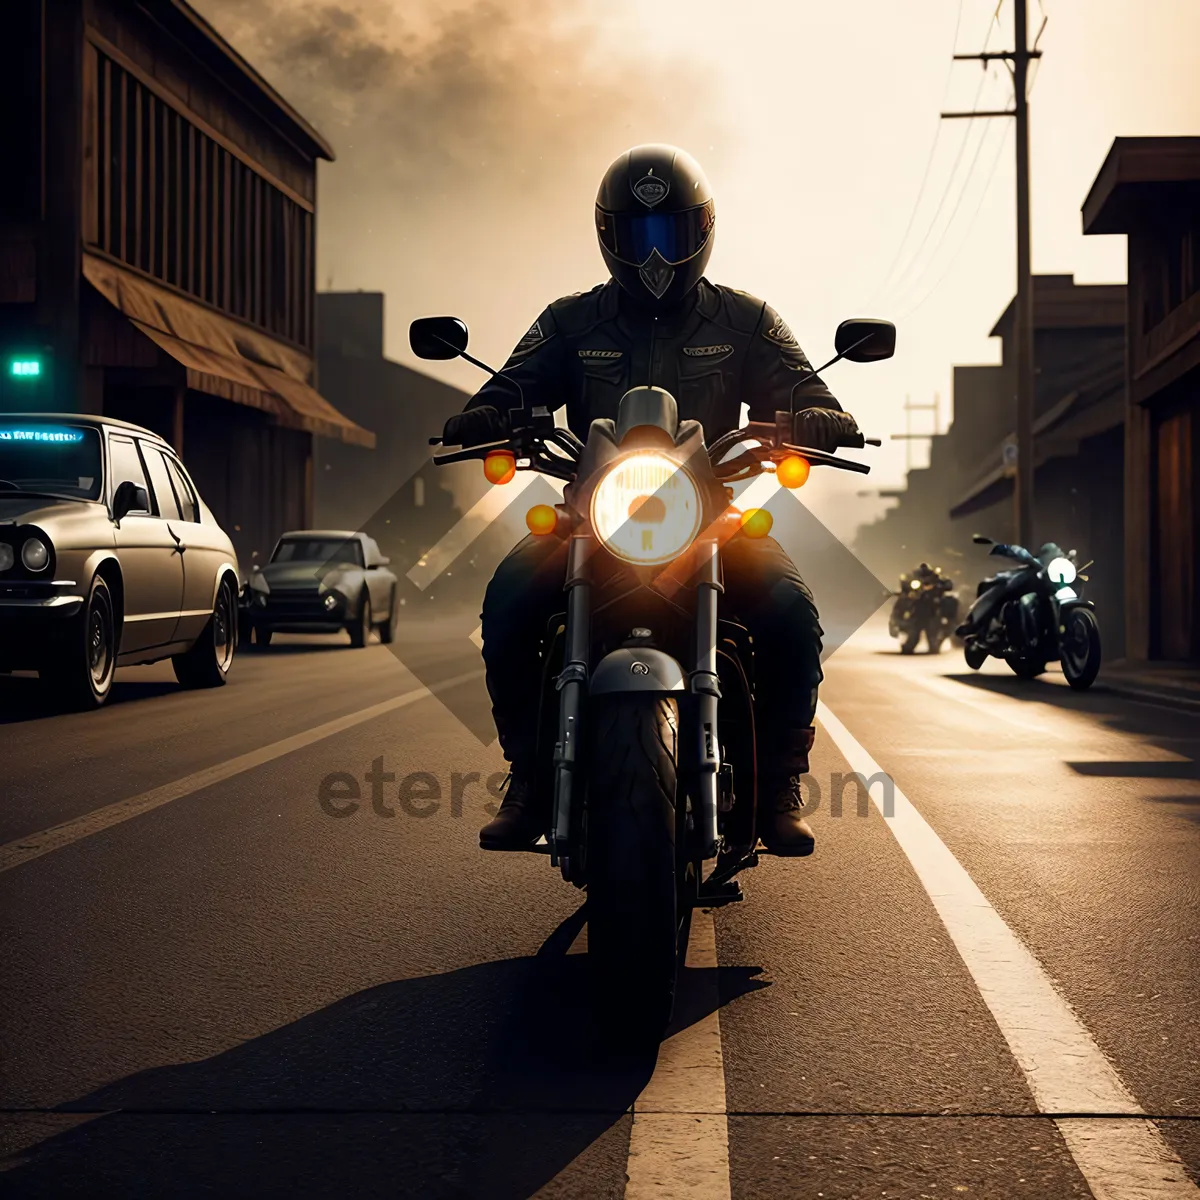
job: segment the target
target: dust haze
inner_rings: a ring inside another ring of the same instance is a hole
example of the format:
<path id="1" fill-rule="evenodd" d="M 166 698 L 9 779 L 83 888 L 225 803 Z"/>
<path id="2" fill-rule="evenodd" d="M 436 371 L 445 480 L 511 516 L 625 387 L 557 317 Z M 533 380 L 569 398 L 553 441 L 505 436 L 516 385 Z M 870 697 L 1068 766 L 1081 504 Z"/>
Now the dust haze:
<path id="1" fill-rule="evenodd" d="M 318 269 L 321 288 L 383 290 L 387 295 L 388 355 L 407 359 L 406 328 L 413 316 L 451 311 L 468 319 L 476 352 L 501 360 L 549 299 L 589 287 L 606 277 L 593 233 L 592 205 L 600 174 L 616 154 L 639 141 L 679 141 L 707 162 L 722 154 L 728 133 L 711 119 L 715 83 L 683 57 L 641 48 L 632 8 L 622 20 L 622 2 L 526 0 L 393 3 L 365 0 L 343 6 L 290 0 L 198 0 L 202 13 L 333 143 L 338 161 L 320 168 Z M 439 372 L 469 389 L 480 380 L 460 363 Z"/>

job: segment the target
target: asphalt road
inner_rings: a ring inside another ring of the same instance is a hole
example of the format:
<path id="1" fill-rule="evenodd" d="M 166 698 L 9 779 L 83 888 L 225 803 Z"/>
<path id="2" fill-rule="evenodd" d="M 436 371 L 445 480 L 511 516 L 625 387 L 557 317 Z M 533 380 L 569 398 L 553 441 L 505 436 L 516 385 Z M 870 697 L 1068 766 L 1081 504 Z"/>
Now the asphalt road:
<path id="1" fill-rule="evenodd" d="M 405 649 L 415 675 L 378 644 L 362 650 L 299 638 L 239 658 L 226 689 L 186 694 L 163 666 L 121 672 L 111 706 L 95 714 L 57 715 L 41 706 L 34 681 L 0 682 L 0 1193 L 13 1196 L 710 1197 L 1194 1197 L 1200 1172 L 1200 765 L 1200 724 L 1193 715 L 1100 693 L 1072 694 L 1058 675 L 1023 684 L 998 664 L 973 675 L 955 652 L 902 658 L 878 631 L 860 635 L 829 661 L 812 776 L 821 788 L 815 857 L 790 863 L 768 859 L 744 876 L 746 903 L 697 916 L 674 1027 L 656 1061 L 617 1062 L 594 1049 L 579 995 L 587 932 L 574 918 L 581 898 L 539 856 L 481 854 L 475 836 L 503 767 L 498 751 L 466 731 L 487 711 L 479 678 L 463 671 L 461 632 L 430 623 Z M 837 816 L 829 784 L 873 764 L 894 780 L 892 817 L 858 805 L 852 783 Z"/>

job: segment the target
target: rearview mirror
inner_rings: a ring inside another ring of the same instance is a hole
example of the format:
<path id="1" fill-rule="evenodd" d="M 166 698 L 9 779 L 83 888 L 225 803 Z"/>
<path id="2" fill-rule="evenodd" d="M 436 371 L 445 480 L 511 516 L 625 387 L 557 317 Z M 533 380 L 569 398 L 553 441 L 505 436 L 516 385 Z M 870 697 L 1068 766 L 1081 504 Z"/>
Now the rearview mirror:
<path id="1" fill-rule="evenodd" d="M 390 557 L 380 555 L 374 558 L 369 565 L 371 568 L 385 567 L 390 564 Z"/>
<path id="2" fill-rule="evenodd" d="M 465 351 L 468 343 L 468 329 L 464 322 L 454 317 L 442 316 L 417 319 L 410 324 L 409 336 L 410 348 L 417 357 L 427 360 L 448 360 L 459 356 Z"/>
<path id="3" fill-rule="evenodd" d="M 975 534 L 971 537 L 974 544 L 981 545 L 992 545 L 993 541 L 990 538 L 980 534 Z"/>
<path id="4" fill-rule="evenodd" d="M 113 500 L 113 517 L 118 522 L 131 513 L 140 512 L 149 513 L 150 509 L 148 494 L 146 489 L 129 480 L 125 480 L 117 487 Z"/>
<path id="5" fill-rule="evenodd" d="M 896 338 L 896 329 L 893 323 L 886 320 L 864 318 L 844 321 L 839 326 L 835 335 L 835 351 L 847 361 L 864 363 L 888 359 L 894 355 Z"/>

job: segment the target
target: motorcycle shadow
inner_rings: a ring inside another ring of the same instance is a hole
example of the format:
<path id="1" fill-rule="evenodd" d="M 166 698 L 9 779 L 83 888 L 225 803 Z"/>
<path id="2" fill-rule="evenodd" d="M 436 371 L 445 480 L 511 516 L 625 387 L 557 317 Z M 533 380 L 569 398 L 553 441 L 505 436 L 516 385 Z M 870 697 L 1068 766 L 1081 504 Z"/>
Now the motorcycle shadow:
<path id="1" fill-rule="evenodd" d="M 538 955 L 497 961 L 372 987 L 203 1060 L 153 1068 L 113 1082 L 58 1108 L 61 1120 L 83 1121 L 26 1149 L 4 1174 L 6 1195 L 101 1197 L 251 1195 L 261 1197 L 388 1196 L 525 1198 L 554 1182 L 547 1195 L 623 1195 L 632 1104 L 654 1071 L 654 1055 L 614 1055 L 594 1031 L 586 1000 L 586 957 L 552 945 Z M 761 986 L 753 967 L 683 972 L 675 1028 L 700 1020 L 714 1005 Z"/>

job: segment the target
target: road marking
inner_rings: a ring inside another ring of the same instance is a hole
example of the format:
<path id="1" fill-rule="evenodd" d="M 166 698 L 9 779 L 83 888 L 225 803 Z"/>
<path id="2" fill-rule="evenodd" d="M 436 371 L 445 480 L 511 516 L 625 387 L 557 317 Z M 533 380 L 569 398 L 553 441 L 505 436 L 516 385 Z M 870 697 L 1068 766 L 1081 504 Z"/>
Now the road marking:
<path id="1" fill-rule="evenodd" d="M 408 706 L 436 693 L 480 677 L 483 670 L 475 670 L 449 679 L 429 687 L 422 687 L 259 748 L 137 795 L 112 803 L 50 828 L 0 845 L 0 874 L 162 806 L 383 715 Z"/>
<path id="2" fill-rule="evenodd" d="M 924 688 L 957 704 L 973 709 L 987 717 L 1001 720 L 1026 732 L 1044 734 L 1046 730 L 1045 719 L 1041 723 L 1032 719 L 1024 719 L 1011 709 L 1011 697 L 1009 705 L 999 701 L 990 693 L 977 691 L 971 684 L 959 684 L 940 675 L 928 676 L 914 672 L 909 678 Z"/>
<path id="3" fill-rule="evenodd" d="M 1087 1114 L 1055 1119 L 1069 1151 L 1097 1200 L 1195 1200 L 1200 1191 L 1090 1034 L 1025 945 L 1005 923 L 948 848 L 898 788 L 893 789 L 894 815 L 886 821 L 918 876 L 1008 1044 L 1042 1113 Z M 823 702 L 818 704 L 817 718 L 854 771 L 869 778 L 881 769 Z M 882 814 L 880 798 L 871 797 Z"/>
<path id="4" fill-rule="evenodd" d="M 662 1043 L 652 1077 L 634 1103 L 627 1169 L 626 1200 L 672 1197 L 681 1200 L 730 1200 L 729 1151 L 725 1086 L 716 973 L 717 961 L 714 921 L 711 912 L 696 910 L 692 916 L 686 965 L 706 972 L 695 984 L 712 993 L 701 997 L 706 1015 Z"/>

